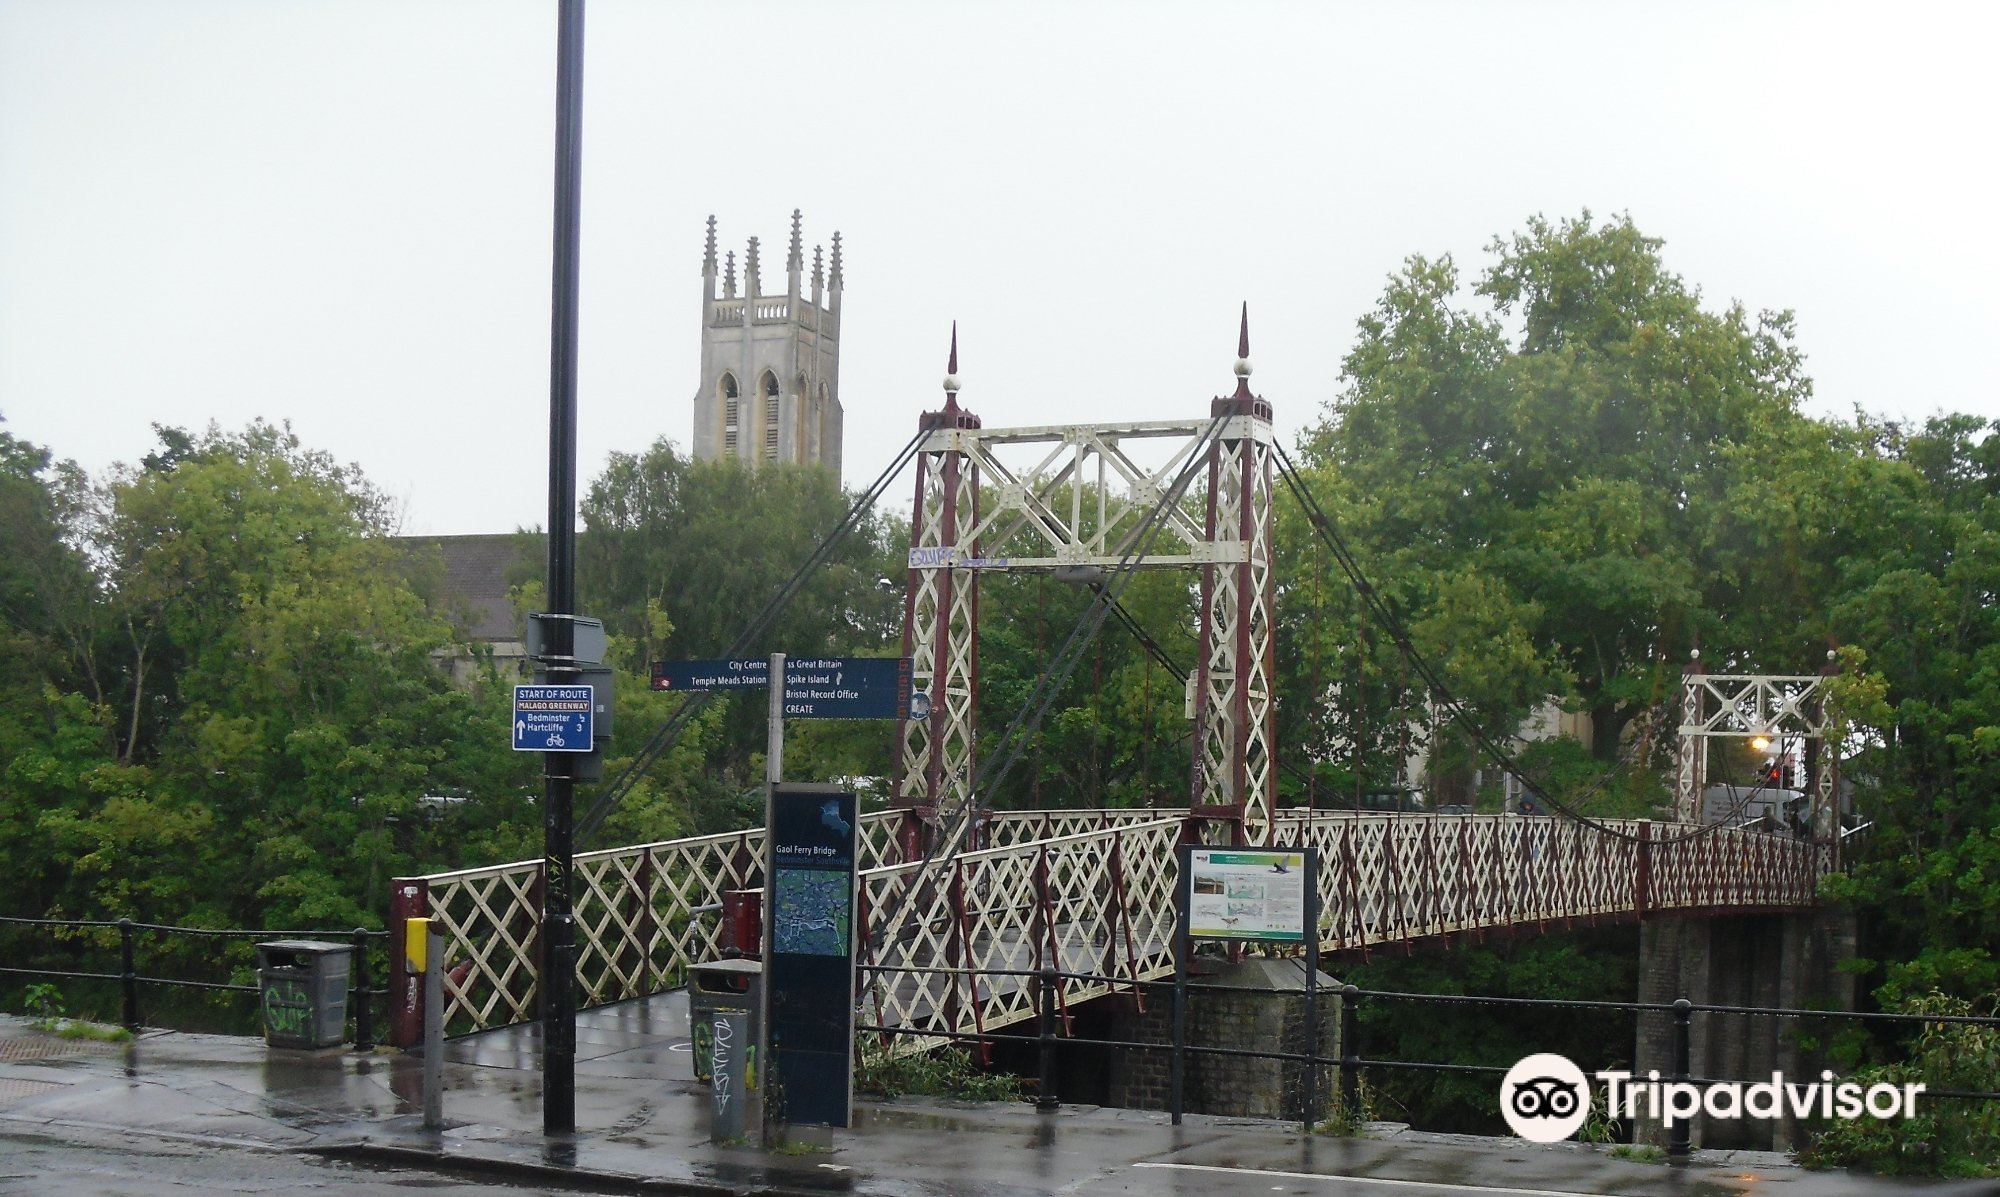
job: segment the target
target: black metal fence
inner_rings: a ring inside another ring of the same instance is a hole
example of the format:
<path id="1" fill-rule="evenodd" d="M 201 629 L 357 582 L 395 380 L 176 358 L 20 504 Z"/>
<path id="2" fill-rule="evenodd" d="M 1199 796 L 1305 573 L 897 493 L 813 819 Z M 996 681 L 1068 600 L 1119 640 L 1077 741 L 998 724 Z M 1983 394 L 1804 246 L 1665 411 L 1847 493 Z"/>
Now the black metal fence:
<path id="1" fill-rule="evenodd" d="M 1425 1003 L 1493 1008 L 1532 1008 L 1672 1016 L 1668 1052 L 1672 1069 L 1658 1079 L 1697 1086 L 1754 1082 L 1747 1078 L 1710 1078 L 1691 1073 L 1693 1016 L 1706 1014 L 1912 1026 L 1958 1024 L 2000 1028 L 2000 1017 L 1821 1010 L 1697 1003 L 1683 998 L 1670 1003 L 1430 994 L 1362 989 L 1352 984 L 1318 990 L 1340 998 L 1339 1055 L 1220 1047 L 1187 1041 L 1185 1010 L 1189 992 L 1212 991 L 1244 995 L 1242 987 L 1168 981 L 1139 982 L 1136 987 L 1169 990 L 1175 1005 L 1172 1037 L 1166 1042 L 1075 1037 L 1058 1034 L 1057 995 L 1062 981 L 1133 983 L 1099 974 L 1065 972 L 1049 968 L 1021 970 L 859 965 L 864 974 L 914 971 L 1015 979 L 1035 986 L 1037 1016 L 1032 1034 L 954 1032 L 863 1023 L 856 1029 L 886 1036 L 912 1036 L 974 1043 L 1034 1045 L 1038 1072 L 1037 1108 L 1058 1108 L 1056 1058 L 1065 1045 L 1170 1054 L 1174 1061 L 1169 1112 L 1177 1125 L 1185 1113 L 1184 1061 L 1191 1056 L 1276 1060 L 1302 1066 L 1305 1077 L 1299 1120 L 1308 1131 L 1318 1119 L 1316 1076 L 1321 1069 L 1336 1069 L 1342 1110 L 1358 1111 L 1361 1084 L 1368 1070 L 1409 1070 L 1482 1075 L 1502 1077 L 1509 1068 L 1493 1065 L 1392 1059 L 1365 1055 L 1359 1014 L 1367 1003 Z M 1684 1160 L 1690 1152 L 1691 1121 L 1680 1118 L 1669 1128 L 1669 1157 Z M 1926 1088 L 1923 1095 L 1935 1099 L 2000 1101 L 2000 1091 Z M 1306 1001 L 1308 1043 L 1321 1042 L 1316 1003 Z M 1302 997 L 1316 989 L 1309 973 Z"/>
<path id="2" fill-rule="evenodd" d="M 0 916 L 0 927 L 19 928 L 23 939 L 38 930 L 47 933 L 39 964 L 24 968 L 12 962 L 24 958 L 10 950 L 0 974 L 39 980 L 70 980 L 116 984 L 121 1006 L 120 1023 L 135 1034 L 142 1027 L 141 988 L 147 986 L 209 992 L 257 994 L 258 985 L 190 977 L 149 975 L 156 969 L 141 970 L 141 964 L 157 964 L 158 953 L 148 960 L 145 949 L 169 938 L 267 940 L 313 938 L 351 942 L 353 969 L 350 985 L 357 1051 L 375 1047 L 374 1012 L 388 990 L 371 985 L 370 941 L 387 941 L 390 932 L 366 929 L 286 931 L 282 930 L 200 928 L 119 920 L 53 919 Z M 83 955 L 82 965 L 116 954 L 116 970 L 52 967 L 50 960 Z"/>

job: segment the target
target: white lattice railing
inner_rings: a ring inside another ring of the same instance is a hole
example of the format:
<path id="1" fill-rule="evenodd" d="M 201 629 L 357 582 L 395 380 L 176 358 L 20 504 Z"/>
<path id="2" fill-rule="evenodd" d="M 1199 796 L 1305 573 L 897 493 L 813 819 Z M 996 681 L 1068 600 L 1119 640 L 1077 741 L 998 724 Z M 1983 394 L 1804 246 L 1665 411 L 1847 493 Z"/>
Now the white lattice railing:
<path id="1" fill-rule="evenodd" d="M 1637 914 L 1655 910 L 1800 908 L 1811 904 L 1826 863 L 1825 850 L 1809 842 L 1734 828 L 1716 828 L 1690 838 L 1685 825 L 1602 820 L 1616 835 L 1564 819 L 1491 815 L 1427 816 L 1369 815 L 1305 818 L 1287 811 L 1276 825 L 1277 842 L 1319 847 L 1323 950 L 1340 951 L 1523 925 Z"/>
<path id="2" fill-rule="evenodd" d="M 1498 815 L 1424 816 L 1377 814 L 1304 817 L 1287 811 L 1277 823 L 1275 842 L 1319 847 L 1322 951 L 1354 951 L 1522 925 L 1543 926 L 1668 909 L 1782 909 L 1809 906 L 1827 859 L 1823 849 L 1795 839 L 1726 827 L 1683 841 L 1684 826 L 1607 820 L 1615 835 L 1565 820 Z M 868 1014 L 877 1025 L 963 1034 L 985 1032 L 1034 1017 L 1032 987 L 1022 978 L 979 974 L 1054 968 L 1104 979 L 1063 978 L 1059 992 L 1064 1014 L 1072 1004 L 1172 972 L 1173 897 L 1183 819 L 1129 811 L 1154 818 L 964 853 L 944 870 L 913 865 L 880 870 L 864 878 L 871 936 L 863 959 L 893 971 L 872 973 Z M 902 1036 L 899 1047 L 923 1046 L 921 1038 Z M 1017 820 L 1017 827 L 1038 827 L 1033 817 Z"/>
<path id="3" fill-rule="evenodd" d="M 719 924 L 714 912 L 726 890 L 761 888 L 764 832 L 762 828 L 578 854 L 573 881 L 580 1004 L 597 1005 L 653 993 L 682 983 L 688 965 L 719 956 Z M 427 916 L 439 920 L 447 939 L 446 1024 L 454 1034 L 527 1022 L 538 1016 L 538 934 L 542 894 L 542 862 L 533 860 L 396 880 L 392 900 L 392 918 Z M 1034 829 L 1072 830 L 1136 820 L 1152 813 L 1143 811 L 1008 812 L 990 819 L 991 832 L 1014 842 Z M 883 810 L 861 816 L 860 867 L 866 872 L 900 860 L 896 837 L 903 813 Z M 392 1007 L 414 1001 L 407 978 L 400 978 L 402 991 L 392 997 Z"/>
<path id="4" fill-rule="evenodd" d="M 578 854 L 573 883 L 580 1004 L 595 1005 L 649 994 L 681 983 L 690 964 L 718 957 L 716 909 L 724 891 L 762 887 L 762 828 Z M 454 1034 L 530 1021 L 537 1016 L 538 934 L 542 893 L 542 862 L 526 861 L 396 881 L 396 917 L 427 915 L 441 922 L 447 941 L 446 1025 Z M 873 868 L 896 857 L 894 838 L 899 814 L 879 811 L 861 818 L 862 865 Z"/>
<path id="5" fill-rule="evenodd" d="M 1065 977 L 1057 994 L 1061 1010 L 1171 969 L 1172 887 L 1184 816 L 1152 812 L 1152 819 L 1112 818 L 1097 828 L 963 853 L 940 867 L 918 862 L 863 874 L 865 987 L 864 1012 L 875 1025 L 941 1032 L 978 1033 L 1027 1019 L 1035 1014 L 1033 986 L 1026 977 L 1005 975 L 1048 967 L 1092 978 Z M 917 1037 L 901 1036 L 892 1046 L 902 1051 L 925 1046 Z"/>
<path id="6" fill-rule="evenodd" d="M 1052 967 L 1098 979 L 1065 979 L 1058 996 L 1065 1016 L 1072 1005 L 1168 973 L 1183 811 L 1003 811 L 984 822 L 980 847 L 942 865 L 896 864 L 901 812 L 879 812 L 862 818 L 862 962 L 890 971 L 870 971 L 867 1016 L 881 1026 L 975 1034 L 1033 1017 L 1032 986 L 1023 978 L 989 974 Z M 1824 845 L 1737 828 L 1716 828 L 1688 839 L 1685 825 L 1606 821 L 1613 834 L 1566 820 L 1499 815 L 1425 816 L 1285 812 L 1274 821 L 1274 843 L 1319 848 L 1322 950 L 1352 951 L 1509 927 L 1632 915 L 1657 910 L 1795 909 L 1809 905 L 1831 859 Z M 646 995 L 682 983 L 688 965 L 719 955 L 717 907 L 724 891 L 761 887 L 761 829 L 581 854 L 576 859 L 577 972 L 583 1005 Z M 441 921 L 448 939 L 447 1025 L 455 1034 L 534 1019 L 541 863 L 531 861 L 397 881 L 394 918 L 427 914 Z M 413 991 L 402 977 L 391 1007 L 413 1008 Z"/>
<path id="7" fill-rule="evenodd" d="M 1172 809 L 1129 808 L 1093 810 L 1061 809 L 992 812 L 983 822 L 980 837 L 980 848 L 1000 848 L 1037 840 L 1046 840 L 1104 828 L 1150 822 L 1166 817 L 1181 818 L 1185 812 Z"/>

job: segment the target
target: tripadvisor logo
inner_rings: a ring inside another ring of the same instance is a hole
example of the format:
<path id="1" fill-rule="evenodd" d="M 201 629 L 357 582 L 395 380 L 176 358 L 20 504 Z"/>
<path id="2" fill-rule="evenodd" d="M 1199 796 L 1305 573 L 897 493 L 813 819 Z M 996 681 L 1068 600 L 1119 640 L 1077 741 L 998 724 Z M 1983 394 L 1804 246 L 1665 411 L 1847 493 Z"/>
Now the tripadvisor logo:
<path id="1" fill-rule="evenodd" d="M 1923 1083 L 1862 1085 L 1852 1081 L 1837 1081 L 1832 1071 L 1823 1071 L 1816 1082 L 1789 1084 L 1775 1071 L 1769 1081 L 1697 1083 L 1661 1079 L 1656 1070 L 1639 1079 L 1629 1072 L 1601 1071 L 1594 1075 L 1605 1087 L 1604 1109 L 1609 1118 L 1647 1117 L 1669 1128 L 1703 1113 L 1718 1119 L 1799 1117 L 1857 1119 L 1864 1115 L 1883 1120 L 1914 1116 L 1917 1096 L 1927 1088 Z M 1554 1143 L 1577 1133 L 1591 1110 L 1590 1090 L 1584 1072 L 1564 1056 L 1542 1052 L 1519 1060 L 1503 1077 L 1500 1092 L 1501 1112 L 1512 1131 L 1533 1142 Z"/>

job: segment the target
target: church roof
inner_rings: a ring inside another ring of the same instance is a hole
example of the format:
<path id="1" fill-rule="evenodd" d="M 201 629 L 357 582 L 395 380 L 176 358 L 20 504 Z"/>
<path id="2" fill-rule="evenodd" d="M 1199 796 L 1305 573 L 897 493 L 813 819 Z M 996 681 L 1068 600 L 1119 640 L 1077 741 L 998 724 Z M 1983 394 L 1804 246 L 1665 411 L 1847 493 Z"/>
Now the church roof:
<path id="1" fill-rule="evenodd" d="M 524 635 L 508 594 L 511 586 L 536 576 L 535 562 L 546 550 L 542 533 L 507 533 L 399 538 L 417 555 L 434 550 L 441 562 L 440 599 L 468 639 L 476 641 L 519 641 Z"/>

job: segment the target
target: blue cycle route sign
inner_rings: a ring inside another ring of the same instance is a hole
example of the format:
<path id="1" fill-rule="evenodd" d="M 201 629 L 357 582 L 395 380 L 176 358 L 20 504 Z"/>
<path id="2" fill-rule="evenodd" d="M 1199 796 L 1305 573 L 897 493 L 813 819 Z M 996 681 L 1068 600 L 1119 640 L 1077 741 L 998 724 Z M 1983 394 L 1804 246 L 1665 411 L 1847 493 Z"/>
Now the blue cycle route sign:
<path id="1" fill-rule="evenodd" d="M 514 697 L 512 748 L 517 751 L 554 751 L 587 753 L 593 750 L 593 687 L 588 685 L 516 685 Z"/>

